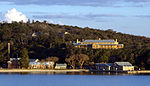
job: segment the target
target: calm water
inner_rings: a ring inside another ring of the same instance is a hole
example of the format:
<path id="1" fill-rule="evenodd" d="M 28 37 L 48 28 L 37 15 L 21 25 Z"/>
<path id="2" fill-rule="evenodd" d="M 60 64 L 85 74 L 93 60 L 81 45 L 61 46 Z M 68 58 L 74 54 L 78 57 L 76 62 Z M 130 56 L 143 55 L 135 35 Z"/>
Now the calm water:
<path id="1" fill-rule="evenodd" d="M 28 74 L 13 73 L 7 74 L 9 73 L 1 73 L 0 76 L 0 86 L 150 86 L 150 75 L 136 75 L 118 74 L 107 74 L 93 73 L 95 74 L 85 73 L 53 73 L 47 74 L 49 73 L 41 74 L 32 73 Z"/>

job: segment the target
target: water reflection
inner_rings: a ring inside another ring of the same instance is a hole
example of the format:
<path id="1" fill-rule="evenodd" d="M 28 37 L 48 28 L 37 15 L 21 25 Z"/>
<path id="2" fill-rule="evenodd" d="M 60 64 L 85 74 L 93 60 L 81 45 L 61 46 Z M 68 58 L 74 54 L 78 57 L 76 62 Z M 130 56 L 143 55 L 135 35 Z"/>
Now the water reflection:
<path id="1" fill-rule="evenodd" d="M 144 73 L 140 74 L 134 74 L 122 73 L 112 72 L 114 73 L 108 72 L 7 72 L 3 73 L 0 73 L 0 75 L 5 74 L 10 75 L 14 74 L 25 75 L 30 75 L 34 74 L 39 75 L 108 75 L 106 76 L 113 75 L 148 75 L 149 77 L 150 74 L 142 74 Z"/>
<path id="2" fill-rule="evenodd" d="M 0 73 L 0 82 L 1 82 L 0 86 L 149 86 L 150 76 L 148 75 L 131 75 L 123 73 L 118 73 L 94 72 L 22 72 L 18 73 Z"/>

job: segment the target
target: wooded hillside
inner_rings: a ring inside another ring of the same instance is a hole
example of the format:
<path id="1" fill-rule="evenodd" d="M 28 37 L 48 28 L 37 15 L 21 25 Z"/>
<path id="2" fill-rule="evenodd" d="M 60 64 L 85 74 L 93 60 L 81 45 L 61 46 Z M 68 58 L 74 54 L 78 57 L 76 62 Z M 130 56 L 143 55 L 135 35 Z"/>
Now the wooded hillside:
<path id="1" fill-rule="evenodd" d="M 35 21 L 37 22 L 28 23 L 30 22 L 24 23 L 19 23 L 15 22 L 11 23 L 0 23 L 0 64 L 3 64 L 7 59 L 7 43 L 11 43 L 11 53 L 10 57 L 15 58 L 20 57 L 21 51 L 21 49 L 26 48 L 28 51 L 29 58 L 33 58 L 44 59 L 48 57 L 54 56 L 59 57 L 59 62 L 65 62 L 65 59 L 75 54 L 85 54 L 89 56 L 90 57 L 89 62 L 107 62 L 124 61 L 128 61 L 132 63 L 134 65 L 143 69 L 150 69 L 150 38 L 140 36 L 136 36 L 122 33 L 114 31 L 110 29 L 106 30 L 102 30 L 90 28 L 86 27 L 87 28 L 82 28 L 75 26 L 58 25 L 54 24 L 49 24 L 45 22 L 47 21 L 41 22 Z M 83 39 L 99 39 L 97 38 L 106 39 L 118 39 L 118 42 L 124 44 L 125 47 L 122 49 L 111 50 L 107 49 L 79 49 L 72 47 L 72 42 L 77 40 L 76 39 L 82 40 Z"/>

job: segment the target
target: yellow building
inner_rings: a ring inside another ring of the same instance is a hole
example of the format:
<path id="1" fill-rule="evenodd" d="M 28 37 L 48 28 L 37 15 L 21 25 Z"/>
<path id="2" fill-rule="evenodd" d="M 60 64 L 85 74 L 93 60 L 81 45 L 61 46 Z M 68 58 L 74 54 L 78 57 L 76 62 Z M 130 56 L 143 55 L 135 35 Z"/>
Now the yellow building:
<path id="1" fill-rule="evenodd" d="M 87 48 L 98 49 L 102 48 L 103 49 L 117 49 L 122 48 L 125 46 L 122 44 L 120 44 L 117 42 L 117 38 L 116 40 L 101 40 L 99 37 L 99 40 L 85 40 L 81 42 L 77 39 L 77 41 L 72 43 L 74 44 L 73 45 L 78 48 Z"/>
<path id="2" fill-rule="evenodd" d="M 128 62 L 115 62 L 113 66 L 112 70 L 117 71 L 117 70 L 122 71 L 133 71 L 134 70 L 134 66 L 132 66 L 132 64 Z"/>

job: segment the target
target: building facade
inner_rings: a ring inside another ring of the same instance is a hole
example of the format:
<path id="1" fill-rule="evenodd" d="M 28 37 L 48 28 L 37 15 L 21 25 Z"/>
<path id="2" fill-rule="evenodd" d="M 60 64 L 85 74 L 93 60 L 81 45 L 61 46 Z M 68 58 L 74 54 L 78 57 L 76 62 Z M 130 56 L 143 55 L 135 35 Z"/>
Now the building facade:
<path id="1" fill-rule="evenodd" d="M 52 69 L 54 64 L 54 62 L 50 61 L 41 62 L 37 59 L 30 59 L 29 65 L 29 69 Z"/>
<path id="2" fill-rule="evenodd" d="M 95 69 L 98 71 L 133 71 L 134 70 L 134 66 L 132 66 L 132 64 L 128 62 L 116 62 L 114 63 L 96 63 L 95 65 Z"/>
<path id="3" fill-rule="evenodd" d="M 134 70 L 134 66 L 132 66 L 132 64 L 128 62 L 115 62 L 112 67 L 112 70 L 117 71 L 115 70 L 124 71 L 130 71 Z"/>
<path id="4" fill-rule="evenodd" d="M 67 68 L 67 64 L 65 63 L 62 64 L 58 63 L 60 64 L 56 63 L 55 68 L 56 69 L 66 69 Z"/>
<path id="5" fill-rule="evenodd" d="M 11 59 L 7 62 L 8 64 L 8 68 L 13 69 L 20 68 L 20 62 L 21 58 L 9 58 Z"/>
<path id="6" fill-rule="evenodd" d="M 96 63 L 95 66 L 96 70 L 101 71 L 110 71 L 112 66 L 112 63 Z"/>
<path id="7" fill-rule="evenodd" d="M 119 44 L 116 38 L 116 40 L 111 39 L 113 40 L 101 40 L 99 37 L 99 40 L 86 40 L 82 41 L 82 42 L 77 39 L 77 41 L 73 42 L 73 45 L 78 48 L 86 48 L 99 49 L 117 49 L 122 48 L 125 46 L 123 44 Z"/>

